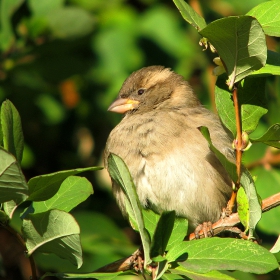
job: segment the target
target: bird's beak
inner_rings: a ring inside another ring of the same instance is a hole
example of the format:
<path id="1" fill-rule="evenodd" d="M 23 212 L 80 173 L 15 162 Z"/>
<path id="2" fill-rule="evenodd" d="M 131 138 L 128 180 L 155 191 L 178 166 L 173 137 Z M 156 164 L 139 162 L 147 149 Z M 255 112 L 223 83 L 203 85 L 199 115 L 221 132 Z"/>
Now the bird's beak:
<path id="1" fill-rule="evenodd" d="M 139 102 L 139 101 L 134 100 L 130 99 L 118 98 L 109 106 L 108 111 L 119 113 L 123 114 L 124 113 L 130 110 L 132 110 L 136 108 L 138 106 Z"/>

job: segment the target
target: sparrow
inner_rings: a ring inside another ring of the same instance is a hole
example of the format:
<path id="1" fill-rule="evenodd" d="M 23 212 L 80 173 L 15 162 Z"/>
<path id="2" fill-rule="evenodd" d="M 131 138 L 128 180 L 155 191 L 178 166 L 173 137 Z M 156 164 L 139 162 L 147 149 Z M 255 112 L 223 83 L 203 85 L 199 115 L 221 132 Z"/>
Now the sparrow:
<path id="1" fill-rule="evenodd" d="M 199 130 L 200 126 L 206 126 L 209 130 L 213 145 L 230 160 L 234 161 L 234 152 L 232 148 L 232 138 L 216 114 L 203 107 L 187 81 L 180 75 L 162 66 L 149 66 L 132 73 L 124 82 L 117 98 L 109 107 L 108 111 L 124 114 L 123 120 L 110 132 L 105 149 L 105 166 L 108 167 L 107 160 L 110 153 L 118 155 L 126 164 L 129 170 L 142 206 L 150 208 L 158 213 L 174 210 L 177 216 L 188 218 L 189 228 L 193 230 L 204 222 L 216 222 L 220 217 L 223 208 L 225 208 L 232 192 L 232 185 L 230 177 L 215 155 L 210 149 L 208 143 Z M 127 216 L 125 205 L 124 194 L 120 186 L 112 180 L 112 189 L 122 213 Z"/>

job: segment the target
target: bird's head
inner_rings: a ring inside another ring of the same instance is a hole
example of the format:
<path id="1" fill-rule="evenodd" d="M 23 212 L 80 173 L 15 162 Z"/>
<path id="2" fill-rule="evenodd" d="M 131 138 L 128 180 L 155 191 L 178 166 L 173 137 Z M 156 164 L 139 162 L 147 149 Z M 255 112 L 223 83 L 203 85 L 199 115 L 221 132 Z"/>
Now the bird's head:
<path id="1" fill-rule="evenodd" d="M 183 78 L 183 77 L 175 73 L 168 68 L 164 68 L 163 66 L 149 66 L 151 67 L 146 67 L 134 72 L 126 79 L 121 88 L 117 99 L 112 103 L 108 109 L 110 111 L 120 113 L 142 113 L 156 109 L 176 109 L 185 106 L 190 107 L 194 107 L 200 104 L 197 98 L 188 84 Z"/>

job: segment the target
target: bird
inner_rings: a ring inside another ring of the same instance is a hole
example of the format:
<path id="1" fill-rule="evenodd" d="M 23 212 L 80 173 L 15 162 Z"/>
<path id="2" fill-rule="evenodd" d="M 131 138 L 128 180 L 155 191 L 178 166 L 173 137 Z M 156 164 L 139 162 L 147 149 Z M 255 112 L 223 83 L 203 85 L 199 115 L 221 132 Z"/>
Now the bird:
<path id="1" fill-rule="evenodd" d="M 228 174 L 214 153 L 210 150 L 209 145 L 199 129 L 203 126 L 208 127 L 213 145 L 233 163 L 235 157 L 232 145 L 232 136 L 222 123 L 217 115 L 203 106 L 189 84 L 182 76 L 163 66 L 148 66 L 134 72 L 124 81 L 117 98 L 109 107 L 108 111 L 119 113 L 124 115 L 118 125 L 111 131 L 107 140 L 104 153 L 105 165 L 108 169 L 108 156 L 112 153 L 118 155 L 126 164 L 133 180 L 142 207 L 151 209 L 159 214 L 165 211 L 174 211 L 178 217 L 188 218 L 189 229 L 193 230 L 205 222 L 215 223 L 220 217 L 223 210 L 226 206 L 232 192 L 232 182 Z M 127 216 L 123 190 L 112 178 L 112 190 L 118 204 L 124 216 Z"/>

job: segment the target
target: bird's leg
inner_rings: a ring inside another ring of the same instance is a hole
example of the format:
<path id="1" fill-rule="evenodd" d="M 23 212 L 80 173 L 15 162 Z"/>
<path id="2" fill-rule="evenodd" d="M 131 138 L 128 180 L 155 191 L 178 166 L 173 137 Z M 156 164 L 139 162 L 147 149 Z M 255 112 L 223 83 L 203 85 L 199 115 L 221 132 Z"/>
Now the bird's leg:
<path id="1" fill-rule="evenodd" d="M 210 222 L 205 222 L 197 226 L 194 232 L 195 234 L 196 239 L 199 239 L 200 237 L 199 232 L 202 231 L 203 231 L 204 237 L 207 238 L 205 237 L 210 237 L 214 235 L 212 227 L 212 222 L 208 221 Z"/>
<path id="2" fill-rule="evenodd" d="M 143 264 L 144 263 L 143 258 L 143 250 L 142 245 L 138 250 L 137 254 L 136 254 L 133 266 L 134 270 L 141 273 L 145 279 L 144 273 Z"/>

